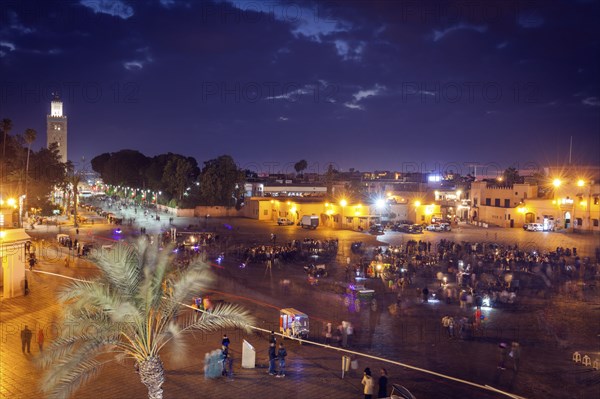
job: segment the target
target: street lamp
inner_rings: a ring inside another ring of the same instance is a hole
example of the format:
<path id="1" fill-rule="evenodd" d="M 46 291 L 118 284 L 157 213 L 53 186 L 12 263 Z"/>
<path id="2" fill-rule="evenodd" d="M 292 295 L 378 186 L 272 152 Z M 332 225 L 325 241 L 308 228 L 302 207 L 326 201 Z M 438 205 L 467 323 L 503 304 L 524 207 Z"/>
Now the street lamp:
<path id="1" fill-rule="evenodd" d="M 342 199 L 339 203 L 342 208 L 342 221 L 341 226 L 342 224 L 342 230 L 344 227 L 344 222 L 345 214 L 344 216 L 345 208 L 348 203 L 346 199 Z"/>

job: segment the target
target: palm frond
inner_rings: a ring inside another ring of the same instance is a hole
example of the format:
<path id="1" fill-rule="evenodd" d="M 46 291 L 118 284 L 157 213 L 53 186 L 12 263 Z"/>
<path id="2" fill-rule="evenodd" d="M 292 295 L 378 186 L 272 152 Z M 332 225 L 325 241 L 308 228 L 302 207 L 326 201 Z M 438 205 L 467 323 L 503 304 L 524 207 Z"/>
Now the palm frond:
<path id="1" fill-rule="evenodd" d="M 140 270 L 140 263 L 136 247 L 120 242 L 108 253 L 104 253 L 92 258 L 103 274 L 103 279 L 110 286 L 122 295 L 129 296 L 135 294 L 142 277 Z"/>
<path id="2" fill-rule="evenodd" d="M 198 262 L 193 264 L 185 271 L 180 275 L 173 285 L 173 293 L 172 300 L 177 303 L 186 302 L 189 298 L 191 294 L 197 295 L 198 291 L 207 287 L 209 283 L 213 281 L 213 276 L 210 271 L 208 265 L 205 263 Z"/>
<path id="3" fill-rule="evenodd" d="M 97 376 L 105 364 L 111 361 L 99 362 L 96 360 L 84 360 L 68 373 L 48 390 L 44 391 L 47 393 L 47 398 L 51 399 L 68 398 L 80 387 L 84 385 Z"/>
<path id="4" fill-rule="evenodd" d="M 198 316 L 197 312 L 188 313 L 180 325 L 181 332 L 197 330 L 201 331 L 210 332 L 226 329 L 231 329 L 238 328 L 247 332 L 251 331 L 250 326 L 255 323 L 255 318 L 250 315 L 249 311 L 237 304 L 232 304 L 226 303 L 215 306 L 210 312 L 204 311 Z M 174 338 L 172 337 L 165 337 L 159 348 L 160 349 Z"/>
<path id="5" fill-rule="evenodd" d="M 171 247 L 167 247 L 160 252 L 157 246 L 146 245 L 143 250 L 143 254 L 140 254 L 140 258 L 143 263 L 143 269 L 144 277 L 137 294 L 147 311 L 152 308 L 158 308 L 162 299 L 163 294 L 162 289 L 162 284 L 169 266 L 172 258 L 171 253 Z"/>

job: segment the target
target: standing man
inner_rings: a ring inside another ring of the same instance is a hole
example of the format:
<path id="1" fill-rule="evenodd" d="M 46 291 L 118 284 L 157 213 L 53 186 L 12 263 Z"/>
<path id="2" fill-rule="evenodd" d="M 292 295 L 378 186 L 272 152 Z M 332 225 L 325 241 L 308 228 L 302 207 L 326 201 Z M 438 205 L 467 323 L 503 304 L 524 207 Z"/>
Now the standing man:
<path id="1" fill-rule="evenodd" d="M 277 357 L 279 361 L 279 372 L 277 376 L 275 377 L 280 378 L 285 377 L 285 358 L 287 355 L 286 349 L 284 347 L 283 343 L 279 343 L 279 349 L 277 353 Z"/>
<path id="2" fill-rule="evenodd" d="M 25 349 L 27 349 L 27 353 L 31 353 L 30 350 L 30 345 L 32 337 L 32 332 L 28 327 L 26 324 L 24 328 L 21 332 L 22 350 L 23 353 L 25 353 Z"/>
<path id="3" fill-rule="evenodd" d="M 274 342 L 271 342 L 269 348 L 268 352 L 269 358 L 269 367 L 268 374 L 272 375 L 276 375 L 275 362 L 277 358 L 276 348 Z"/>
<path id="4" fill-rule="evenodd" d="M 378 390 L 378 398 L 384 398 L 388 397 L 387 392 L 387 386 L 388 382 L 387 371 L 384 367 L 380 371 L 380 376 L 378 382 L 379 389 Z"/>

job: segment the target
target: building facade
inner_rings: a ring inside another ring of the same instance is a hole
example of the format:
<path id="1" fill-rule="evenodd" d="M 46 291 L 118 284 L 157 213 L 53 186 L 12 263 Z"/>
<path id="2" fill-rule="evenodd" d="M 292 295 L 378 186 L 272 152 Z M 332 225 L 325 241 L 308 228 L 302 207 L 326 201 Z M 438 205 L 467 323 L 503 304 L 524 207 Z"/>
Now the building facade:
<path id="1" fill-rule="evenodd" d="M 504 186 L 492 184 L 482 181 L 476 181 L 471 184 L 470 196 L 471 202 L 471 211 L 470 218 L 472 222 L 478 222 L 503 227 L 522 227 L 526 221 L 518 215 L 523 212 L 517 209 L 522 206 L 525 201 L 538 198 L 538 189 L 537 185 L 531 185 L 526 183 L 509 185 Z"/>
<path id="2" fill-rule="evenodd" d="M 60 159 L 61 162 L 65 163 L 68 159 L 67 144 L 67 118 L 63 113 L 63 102 L 56 95 L 51 102 L 51 113 L 47 117 L 47 148 L 53 143 L 57 143 Z"/>

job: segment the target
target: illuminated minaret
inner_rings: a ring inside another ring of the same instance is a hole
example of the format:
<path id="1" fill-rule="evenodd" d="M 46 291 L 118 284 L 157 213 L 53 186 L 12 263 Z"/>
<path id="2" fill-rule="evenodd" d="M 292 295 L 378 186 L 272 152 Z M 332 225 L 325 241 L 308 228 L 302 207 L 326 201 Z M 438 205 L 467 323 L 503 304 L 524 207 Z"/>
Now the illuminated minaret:
<path id="1" fill-rule="evenodd" d="M 57 142 L 58 146 L 60 161 L 64 163 L 67 161 L 67 117 L 63 115 L 63 103 L 57 95 L 56 94 L 51 102 L 51 114 L 47 116 L 47 145 L 49 148 L 51 143 Z"/>

